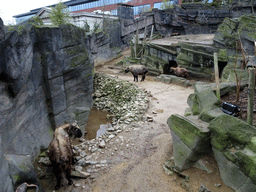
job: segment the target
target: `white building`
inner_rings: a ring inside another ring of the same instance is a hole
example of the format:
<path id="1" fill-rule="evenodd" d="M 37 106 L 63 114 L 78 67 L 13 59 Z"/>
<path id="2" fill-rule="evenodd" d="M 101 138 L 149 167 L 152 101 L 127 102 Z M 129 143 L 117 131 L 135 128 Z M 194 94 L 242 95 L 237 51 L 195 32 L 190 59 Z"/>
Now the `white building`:
<path id="1" fill-rule="evenodd" d="M 70 23 L 71 23 L 79 27 L 83 27 L 86 21 L 90 27 L 90 31 L 91 30 L 94 28 L 94 24 L 97 23 L 101 24 L 103 20 L 103 17 L 109 19 L 113 19 L 117 20 L 118 18 L 117 16 L 113 15 L 112 16 L 110 12 L 105 12 L 103 16 L 103 12 L 98 12 L 90 13 L 86 12 L 83 12 L 79 13 L 70 13 L 71 18 L 70 19 Z M 35 15 L 38 16 L 43 20 L 44 25 L 50 25 L 52 24 L 50 19 L 49 16 L 50 11 L 51 13 L 51 8 L 45 7 L 44 7 Z"/>

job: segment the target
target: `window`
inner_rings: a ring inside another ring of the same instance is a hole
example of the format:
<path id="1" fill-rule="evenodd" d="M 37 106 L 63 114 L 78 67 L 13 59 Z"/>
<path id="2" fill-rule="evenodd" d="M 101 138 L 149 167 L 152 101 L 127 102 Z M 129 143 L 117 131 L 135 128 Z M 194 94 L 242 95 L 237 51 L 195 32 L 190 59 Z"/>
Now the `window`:
<path id="1" fill-rule="evenodd" d="M 145 5 L 137 6 L 133 8 L 134 10 L 134 15 L 138 15 L 142 12 L 149 10 L 150 6 L 150 4 Z"/>
<path id="2" fill-rule="evenodd" d="M 163 3 L 161 2 L 159 3 L 154 3 L 154 8 L 161 9 L 163 8 L 161 8 Z"/>
<path id="3" fill-rule="evenodd" d="M 154 8 L 162 9 L 163 5 L 163 3 L 161 2 L 159 3 L 154 3 Z M 173 0 L 165 3 L 172 4 L 178 4 L 178 1 L 177 0 Z"/>
<path id="4" fill-rule="evenodd" d="M 17 24 L 26 20 L 30 18 L 36 14 L 25 16 L 18 18 L 14 19 L 16 20 L 16 24 Z"/>
<path id="5" fill-rule="evenodd" d="M 117 9 L 113 10 L 111 10 L 111 14 L 113 15 L 117 15 Z"/>

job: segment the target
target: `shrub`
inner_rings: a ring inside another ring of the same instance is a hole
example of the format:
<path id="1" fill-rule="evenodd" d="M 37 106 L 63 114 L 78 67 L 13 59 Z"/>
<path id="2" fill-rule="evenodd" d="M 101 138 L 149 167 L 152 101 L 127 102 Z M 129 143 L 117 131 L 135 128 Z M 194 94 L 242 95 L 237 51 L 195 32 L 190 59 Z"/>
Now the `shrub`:
<path id="1" fill-rule="evenodd" d="M 48 14 L 50 15 L 49 16 L 53 25 L 58 25 L 70 23 L 70 14 L 68 9 L 61 1 L 54 7 L 56 8 L 52 7 L 51 6 L 52 12 Z"/>

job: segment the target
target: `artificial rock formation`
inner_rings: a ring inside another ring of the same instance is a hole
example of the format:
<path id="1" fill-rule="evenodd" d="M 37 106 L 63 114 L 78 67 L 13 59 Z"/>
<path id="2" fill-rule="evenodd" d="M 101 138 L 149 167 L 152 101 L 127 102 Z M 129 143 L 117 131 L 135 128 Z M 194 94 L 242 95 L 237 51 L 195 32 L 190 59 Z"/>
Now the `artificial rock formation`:
<path id="1" fill-rule="evenodd" d="M 249 191 L 256 191 L 256 149 L 255 151 L 256 143 L 256 129 L 247 123 L 241 120 L 228 115 L 222 115 L 213 120 L 210 124 L 209 127 L 212 133 L 211 142 L 215 158 L 218 164 L 221 176 L 225 184 L 226 184 L 236 191 L 238 192 Z"/>
<path id="2" fill-rule="evenodd" d="M 195 94 L 191 94 L 188 99 L 191 113 L 187 113 L 187 115 L 193 115 L 185 117 L 178 115 L 172 115 L 167 121 L 170 128 L 173 139 L 174 160 L 176 171 L 182 171 L 189 168 L 199 162 L 201 157 L 212 152 L 213 150 L 214 157 L 217 162 L 220 172 L 221 177 L 224 183 L 233 189 L 238 192 L 249 191 L 256 191 L 256 153 L 255 149 L 256 141 L 256 128 L 235 117 L 223 113 L 220 108 L 219 102 L 213 91 L 215 84 L 205 84 L 199 83 L 194 86 L 195 90 Z M 229 90 L 234 89 L 234 85 L 223 84 L 221 87 L 221 93 L 225 93 Z"/>
<path id="3" fill-rule="evenodd" d="M 92 104 L 92 93 L 93 89 L 92 76 L 93 65 L 90 61 L 86 46 L 84 42 L 84 34 L 82 30 L 71 25 L 64 25 L 57 28 L 52 28 L 48 27 L 38 28 L 28 25 L 20 25 L 19 29 L 3 34 L 4 25 L 0 22 L 0 62 L 0 114 L 0 167 L 1 171 L 0 182 L 0 191 L 14 191 L 17 186 L 24 182 L 38 183 L 32 163 L 41 150 L 47 148 L 53 136 L 53 131 L 55 127 L 62 124 L 66 121 L 76 119 L 83 130 Z"/>
<path id="4" fill-rule="evenodd" d="M 208 123 L 198 120 L 198 116 L 184 117 L 176 114 L 171 116 L 167 121 L 170 128 L 173 140 L 173 147 L 175 167 L 178 171 L 182 171 L 194 165 L 203 155 L 207 154 L 211 151 L 210 140 L 210 131 L 208 128 Z"/>

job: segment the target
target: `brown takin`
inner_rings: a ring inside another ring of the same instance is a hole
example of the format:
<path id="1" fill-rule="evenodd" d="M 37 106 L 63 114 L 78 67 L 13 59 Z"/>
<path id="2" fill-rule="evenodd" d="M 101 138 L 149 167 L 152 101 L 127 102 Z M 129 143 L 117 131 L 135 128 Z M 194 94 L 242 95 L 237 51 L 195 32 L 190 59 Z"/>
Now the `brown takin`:
<path id="1" fill-rule="evenodd" d="M 62 173 L 65 173 L 69 186 L 73 183 L 71 179 L 71 167 L 74 162 L 74 158 L 72 149 L 71 144 L 71 138 L 80 138 L 82 135 L 82 133 L 78 126 L 75 126 L 69 123 L 67 123 L 57 128 L 56 128 L 54 137 L 49 146 L 49 158 L 53 166 L 53 171 L 56 177 L 57 181 L 57 183 L 55 187 L 56 190 L 60 188 Z"/>
<path id="2" fill-rule="evenodd" d="M 148 69 L 143 65 L 131 65 L 125 69 L 125 73 L 128 73 L 129 71 L 133 74 L 134 78 L 135 79 L 133 80 L 138 82 L 138 75 L 142 75 L 142 77 L 141 81 L 144 81 L 145 80 L 145 76 L 148 71 Z"/>
<path id="3" fill-rule="evenodd" d="M 179 67 L 174 68 L 174 67 L 169 68 L 171 69 L 176 76 L 186 78 L 188 75 L 187 69 Z"/>

